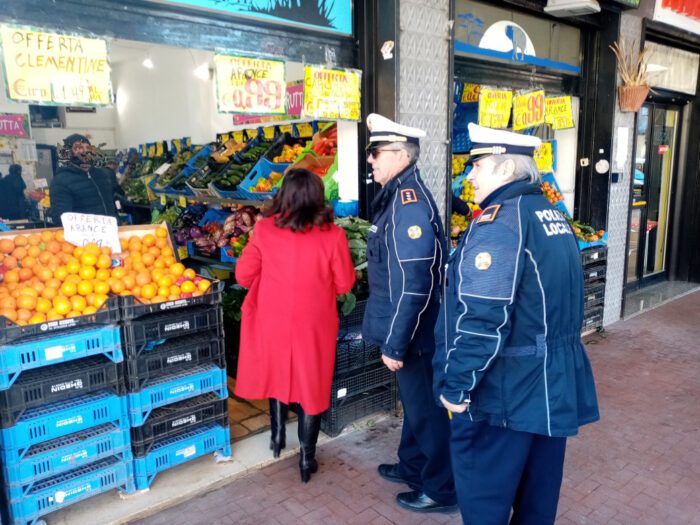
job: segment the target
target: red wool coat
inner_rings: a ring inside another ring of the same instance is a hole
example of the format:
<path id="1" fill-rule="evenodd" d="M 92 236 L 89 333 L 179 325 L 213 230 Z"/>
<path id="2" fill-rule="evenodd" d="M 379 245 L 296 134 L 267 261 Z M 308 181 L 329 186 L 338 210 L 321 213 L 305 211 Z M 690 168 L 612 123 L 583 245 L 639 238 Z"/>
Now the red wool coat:
<path id="1" fill-rule="evenodd" d="M 355 274 L 344 230 L 334 225 L 324 230 L 317 228 L 305 233 L 296 233 L 287 228 L 277 228 L 272 217 L 260 220 L 255 227 L 254 234 L 236 264 L 236 281 L 249 290 L 242 307 L 241 338 L 235 392 L 238 396 L 251 399 L 274 398 L 286 403 L 298 402 L 307 414 L 319 414 L 329 407 L 331 386 L 336 354 L 336 343 L 339 320 L 336 305 L 336 295 L 350 291 L 354 283 Z"/>

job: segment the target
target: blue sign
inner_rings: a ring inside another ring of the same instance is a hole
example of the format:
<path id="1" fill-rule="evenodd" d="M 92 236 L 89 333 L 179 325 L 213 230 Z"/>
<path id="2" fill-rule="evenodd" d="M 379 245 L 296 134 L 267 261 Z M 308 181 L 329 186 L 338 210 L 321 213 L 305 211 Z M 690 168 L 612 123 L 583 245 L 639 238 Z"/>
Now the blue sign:
<path id="1" fill-rule="evenodd" d="M 299 27 L 308 28 L 347 35 L 352 35 L 352 0 L 153 0 L 162 3 L 178 4 L 180 5 L 273 22 Z"/>

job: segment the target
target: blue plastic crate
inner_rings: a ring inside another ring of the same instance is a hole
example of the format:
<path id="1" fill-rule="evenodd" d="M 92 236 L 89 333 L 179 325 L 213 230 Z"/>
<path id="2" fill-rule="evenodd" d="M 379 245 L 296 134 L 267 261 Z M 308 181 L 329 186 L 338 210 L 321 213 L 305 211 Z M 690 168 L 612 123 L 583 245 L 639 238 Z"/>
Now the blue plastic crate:
<path id="1" fill-rule="evenodd" d="M 175 374 L 167 375 L 156 381 L 139 392 L 128 394 L 129 418 L 132 426 L 142 426 L 152 411 L 152 410 L 173 403 L 211 392 L 217 393 L 221 399 L 228 397 L 227 380 L 226 370 L 212 364 L 195 367 Z"/>
<path id="2" fill-rule="evenodd" d="M 40 517 L 85 499 L 116 488 L 128 493 L 134 492 L 133 474 L 131 468 L 131 462 L 122 461 L 115 458 L 110 458 L 52 477 L 36 484 L 28 494 L 19 500 L 11 501 L 9 505 L 10 509 L 11 521 L 12 525 L 24 525 L 28 523 L 33 523 Z"/>
<path id="3" fill-rule="evenodd" d="M 125 461 L 131 461 L 132 457 L 130 434 L 129 430 L 118 428 L 111 425 L 101 425 L 91 429 L 79 432 L 41 444 L 33 446 L 27 453 L 22 460 L 17 463 L 4 465 L 6 483 L 9 488 L 10 499 L 15 499 L 21 497 L 31 490 L 36 483 L 42 480 L 109 457 L 114 456 Z"/>
<path id="4" fill-rule="evenodd" d="M 134 460 L 135 481 L 137 490 L 148 489 L 158 473 L 183 463 L 213 452 L 220 452 L 222 456 L 231 457 L 230 435 L 229 427 L 212 424 L 203 426 L 175 437 L 164 440 L 156 444 L 148 455 L 142 458 L 138 458 Z"/>
<path id="5" fill-rule="evenodd" d="M 22 418 L 12 427 L 0 430 L 0 444 L 4 450 L 6 462 L 11 463 L 19 461 L 31 446 L 104 424 L 111 424 L 123 429 L 129 428 L 127 414 L 126 396 L 118 396 L 107 391 L 103 391 L 53 403 L 26 411 Z"/>
<path id="6" fill-rule="evenodd" d="M 243 180 L 239 185 L 239 191 L 247 195 L 247 198 L 253 200 L 264 200 L 273 198 L 277 188 L 273 188 L 273 191 L 264 193 L 258 192 L 252 192 L 251 190 L 261 178 L 268 178 L 273 171 L 283 173 L 292 164 L 286 163 L 274 163 L 263 157 L 262 157 Z"/>
<path id="7" fill-rule="evenodd" d="M 157 188 L 156 183 L 157 177 L 153 177 L 148 184 L 149 189 L 156 195 L 171 195 L 194 196 L 194 192 L 187 186 L 181 189 L 172 188 L 170 185 L 163 188 Z M 170 183 L 186 179 L 197 171 L 193 168 L 185 167 Z"/>
<path id="8" fill-rule="evenodd" d="M 59 333 L 53 336 L 24 339 L 14 344 L 0 346 L 0 390 L 9 389 L 22 371 L 28 370 L 100 354 L 105 355 L 114 362 L 119 362 L 123 361 L 120 333 L 118 326 L 105 326 L 91 329 Z"/>

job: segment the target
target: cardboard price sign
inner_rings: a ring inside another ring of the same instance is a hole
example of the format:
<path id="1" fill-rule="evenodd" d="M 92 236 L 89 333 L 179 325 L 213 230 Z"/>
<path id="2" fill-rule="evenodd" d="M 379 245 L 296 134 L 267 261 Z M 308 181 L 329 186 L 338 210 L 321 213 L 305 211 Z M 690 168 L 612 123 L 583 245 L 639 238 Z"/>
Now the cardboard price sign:
<path id="1" fill-rule="evenodd" d="M 499 90 L 481 87 L 479 96 L 478 124 L 490 128 L 503 128 L 507 127 L 510 117 L 513 96 L 511 90 Z"/>
<path id="2" fill-rule="evenodd" d="M 0 36 L 2 43 L 5 79 L 9 98 L 15 101 L 34 102 L 54 104 L 111 105 L 112 101 L 111 69 L 109 64 L 105 40 L 50 33 L 6 26 L 0 29 Z"/>
<path id="3" fill-rule="evenodd" d="M 318 66 L 305 66 L 303 114 L 308 117 L 319 119 L 345 120 L 360 121 L 360 91 L 361 71 L 349 69 L 342 70 L 330 69 Z"/>
<path id="4" fill-rule="evenodd" d="M 479 101 L 479 95 L 481 86 L 478 84 L 468 83 L 464 83 L 462 93 L 460 101 L 463 103 L 470 103 Z"/>
<path id="5" fill-rule="evenodd" d="M 574 126 L 571 97 L 569 96 L 561 96 L 557 97 L 547 97 L 545 100 L 545 121 L 552 126 L 553 130 L 568 129 L 575 127 Z"/>
<path id="6" fill-rule="evenodd" d="M 544 90 L 538 90 L 515 96 L 513 100 L 513 130 L 520 130 L 535 127 L 545 122 L 545 97 Z"/>
<path id="7" fill-rule="evenodd" d="M 534 160 L 540 172 L 545 173 L 553 172 L 554 168 L 553 147 L 551 142 L 542 142 L 541 146 L 534 151 Z"/>
<path id="8" fill-rule="evenodd" d="M 63 226 L 65 240 L 77 246 L 83 246 L 91 242 L 94 242 L 101 247 L 105 246 L 110 247 L 113 253 L 121 253 L 121 248 L 118 233 L 118 226 L 116 218 L 107 216 L 67 212 L 61 215 L 61 219 Z"/>
<path id="9" fill-rule="evenodd" d="M 220 113 L 272 114 L 285 114 L 286 85 L 285 80 L 285 63 L 281 61 L 267 60 L 216 54 L 214 58 L 216 73 L 217 99 L 218 109 Z"/>

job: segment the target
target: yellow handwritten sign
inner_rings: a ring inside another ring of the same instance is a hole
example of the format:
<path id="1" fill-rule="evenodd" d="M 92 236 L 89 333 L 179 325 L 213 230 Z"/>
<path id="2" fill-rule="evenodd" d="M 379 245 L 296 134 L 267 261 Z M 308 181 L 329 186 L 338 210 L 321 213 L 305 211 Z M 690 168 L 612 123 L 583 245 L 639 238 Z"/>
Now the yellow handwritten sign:
<path id="1" fill-rule="evenodd" d="M 270 127 L 264 127 L 263 130 L 263 135 L 265 139 L 270 140 L 274 138 L 274 132 L 275 132 L 274 128 Z"/>
<path id="2" fill-rule="evenodd" d="M 313 135 L 313 131 L 312 126 L 308 123 L 301 123 L 296 125 L 299 137 L 310 137 Z"/>
<path id="3" fill-rule="evenodd" d="M 569 129 L 574 127 L 571 97 L 569 96 L 560 96 L 558 97 L 547 97 L 545 100 L 545 121 L 551 125 L 554 130 L 565 129 Z"/>
<path id="4" fill-rule="evenodd" d="M 244 142 L 244 136 L 242 131 L 234 131 L 232 134 L 233 138 L 236 143 L 240 143 Z"/>
<path id="5" fill-rule="evenodd" d="M 512 105 L 512 92 L 509 90 L 499 90 L 482 87 L 479 94 L 479 112 L 478 121 L 479 125 L 491 128 L 503 128 L 507 127 L 510 117 Z"/>
<path id="6" fill-rule="evenodd" d="M 553 172 L 553 150 L 551 142 L 542 142 L 541 146 L 534 151 L 534 160 L 540 172 L 545 173 Z"/>
<path id="7" fill-rule="evenodd" d="M 104 40 L 57 34 L 7 26 L 0 28 L 0 36 L 2 43 L 5 78 L 9 98 L 16 101 L 38 102 L 49 104 L 112 105 L 111 70 L 108 59 L 106 42 Z"/>
<path id="8" fill-rule="evenodd" d="M 461 102 L 464 103 L 478 102 L 479 100 L 480 84 L 465 83 L 463 87 L 461 98 Z"/>
<path id="9" fill-rule="evenodd" d="M 545 97 L 544 90 L 538 90 L 515 96 L 513 100 L 513 130 L 520 130 L 534 127 L 544 123 L 545 119 Z"/>
<path id="10" fill-rule="evenodd" d="M 329 69 L 318 66 L 306 66 L 304 81 L 304 99 L 303 114 L 308 117 L 324 119 L 360 121 L 360 91 L 361 71 L 348 69 L 343 70 Z"/>
<path id="11" fill-rule="evenodd" d="M 285 80 L 285 65 L 283 61 L 266 60 L 217 54 L 214 58 L 216 73 L 217 99 L 219 113 L 285 114 L 286 85 Z"/>

